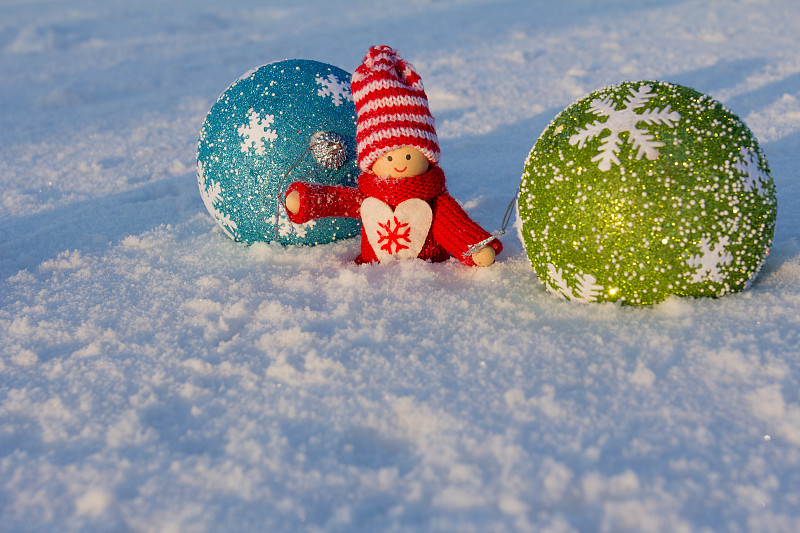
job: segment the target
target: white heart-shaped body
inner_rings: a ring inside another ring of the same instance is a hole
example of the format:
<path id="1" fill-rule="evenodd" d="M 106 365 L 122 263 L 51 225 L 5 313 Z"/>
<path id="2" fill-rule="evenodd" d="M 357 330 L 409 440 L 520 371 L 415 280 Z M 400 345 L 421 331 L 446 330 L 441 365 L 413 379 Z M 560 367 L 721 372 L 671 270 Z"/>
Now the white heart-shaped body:
<path id="1" fill-rule="evenodd" d="M 432 222 L 432 211 L 430 205 L 423 200 L 415 198 L 403 201 L 394 210 L 386 203 L 373 197 L 368 197 L 361 204 L 360 212 L 363 226 L 369 242 L 379 261 L 383 262 L 393 260 L 397 258 L 417 258 L 424 244 Z"/>

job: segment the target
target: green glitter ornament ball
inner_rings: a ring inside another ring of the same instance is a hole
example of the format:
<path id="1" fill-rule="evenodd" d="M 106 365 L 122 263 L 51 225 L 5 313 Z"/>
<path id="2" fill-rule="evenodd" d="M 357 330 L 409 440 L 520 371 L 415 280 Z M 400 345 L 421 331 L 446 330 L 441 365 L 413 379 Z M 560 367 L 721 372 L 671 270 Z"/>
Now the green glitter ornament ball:
<path id="1" fill-rule="evenodd" d="M 625 304 L 654 304 L 670 295 L 715 297 L 747 288 L 754 280 L 768 254 L 773 239 L 777 208 L 775 188 L 765 157 L 748 127 L 717 101 L 688 87 L 653 81 L 640 81 L 604 88 L 586 96 L 560 113 L 545 129 L 526 160 L 517 203 L 520 236 L 535 271 L 550 292 L 572 301 L 619 301 Z"/>

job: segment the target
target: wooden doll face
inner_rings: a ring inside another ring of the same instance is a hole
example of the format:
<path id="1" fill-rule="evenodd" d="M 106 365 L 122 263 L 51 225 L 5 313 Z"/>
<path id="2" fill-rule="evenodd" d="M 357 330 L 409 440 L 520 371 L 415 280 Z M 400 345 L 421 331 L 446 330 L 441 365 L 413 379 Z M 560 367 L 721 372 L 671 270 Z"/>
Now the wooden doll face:
<path id="1" fill-rule="evenodd" d="M 383 177 L 401 178 L 417 176 L 426 172 L 429 167 L 429 161 L 420 151 L 415 148 L 409 146 L 405 146 L 386 153 L 372 165 L 372 171 L 377 175 Z"/>

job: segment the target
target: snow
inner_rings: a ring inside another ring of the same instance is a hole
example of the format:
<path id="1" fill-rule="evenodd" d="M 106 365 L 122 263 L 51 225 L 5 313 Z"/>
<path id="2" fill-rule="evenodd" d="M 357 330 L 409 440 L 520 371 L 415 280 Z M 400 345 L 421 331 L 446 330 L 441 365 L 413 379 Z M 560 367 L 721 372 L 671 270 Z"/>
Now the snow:
<path id="1" fill-rule="evenodd" d="M 795 532 L 800 527 L 800 267 L 797 154 L 800 150 L 800 20 L 792 0 L 490 2 L 486 0 L 390 3 L 297 0 L 264 6 L 246 2 L 12 1 L 0 5 L 0 354 L 0 531 L 278 531 Z M 397 48 L 421 72 L 437 122 L 449 190 L 486 229 L 496 230 L 518 184 L 525 156 L 546 124 L 573 100 L 600 87 L 628 80 L 658 79 L 685 84 L 719 99 L 753 128 L 769 161 L 778 190 L 779 210 L 774 248 L 751 289 L 716 300 L 671 299 L 649 308 L 559 301 L 537 280 L 517 239 L 507 233 L 498 263 L 486 269 L 418 262 L 356 267 L 357 239 L 310 248 L 232 242 L 207 212 L 195 178 L 195 149 L 201 123 L 217 96 L 243 73 L 270 60 L 310 58 L 353 71 L 370 45 L 386 43 Z"/>

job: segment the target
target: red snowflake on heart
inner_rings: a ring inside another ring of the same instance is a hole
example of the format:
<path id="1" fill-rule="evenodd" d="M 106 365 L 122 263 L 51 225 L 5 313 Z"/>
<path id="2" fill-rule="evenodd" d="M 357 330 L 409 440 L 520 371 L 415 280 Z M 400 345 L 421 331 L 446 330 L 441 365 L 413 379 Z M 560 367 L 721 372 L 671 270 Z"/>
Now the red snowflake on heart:
<path id="1" fill-rule="evenodd" d="M 408 223 L 401 223 L 396 216 L 384 223 L 378 223 L 378 226 L 387 233 L 383 234 L 380 229 L 377 231 L 379 238 L 378 243 L 383 243 L 380 248 L 391 254 L 396 253 L 403 249 L 408 249 L 408 246 L 400 242 L 402 240 L 407 243 L 411 243 L 410 234 L 411 230 Z M 393 252 L 392 246 L 395 247 Z"/>

